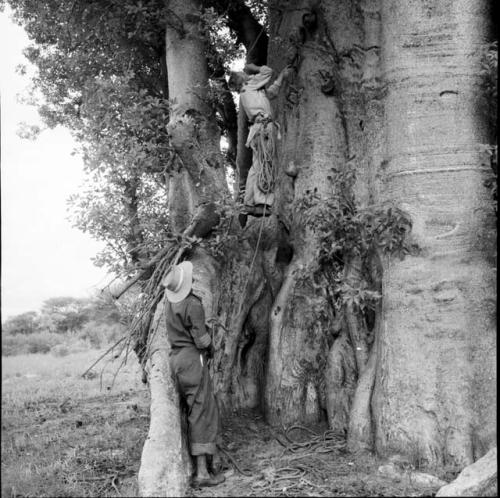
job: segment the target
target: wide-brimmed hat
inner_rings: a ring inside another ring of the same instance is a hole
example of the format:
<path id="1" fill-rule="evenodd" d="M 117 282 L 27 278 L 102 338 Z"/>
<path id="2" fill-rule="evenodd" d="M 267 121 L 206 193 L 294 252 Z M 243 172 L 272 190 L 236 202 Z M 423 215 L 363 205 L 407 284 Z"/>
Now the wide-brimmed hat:
<path id="1" fill-rule="evenodd" d="M 165 288 L 166 295 L 168 300 L 173 303 L 178 303 L 188 296 L 192 287 L 193 266 L 190 261 L 185 261 L 181 263 L 172 267 L 172 268 L 162 281 L 162 283 Z"/>

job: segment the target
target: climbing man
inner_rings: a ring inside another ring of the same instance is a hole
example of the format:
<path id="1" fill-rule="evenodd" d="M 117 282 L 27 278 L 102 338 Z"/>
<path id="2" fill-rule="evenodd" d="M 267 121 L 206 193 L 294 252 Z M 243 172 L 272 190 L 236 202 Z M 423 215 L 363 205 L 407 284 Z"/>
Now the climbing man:
<path id="1" fill-rule="evenodd" d="M 290 66 L 285 67 L 273 83 L 268 88 L 264 88 L 272 79 L 272 69 L 264 65 L 247 64 L 242 72 L 231 72 L 228 83 L 230 90 L 240 92 L 240 107 L 245 113 L 249 121 L 250 125 L 246 146 L 252 148 L 252 164 L 247 177 L 244 198 L 245 212 L 258 217 L 270 213 L 270 208 L 274 201 L 274 190 L 275 172 L 273 166 L 276 145 L 276 141 L 279 137 L 279 126 L 273 119 L 270 99 L 275 98 L 283 81 L 294 69 Z"/>
<path id="2" fill-rule="evenodd" d="M 193 294 L 193 263 L 186 261 L 172 267 L 163 280 L 167 300 L 165 313 L 168 340 L 171 346 L 170 357 L 170 364 L 180 395 L 186 402 L 188 409 L 188 436 L 190 451 L 196 462 L 196 471 L 193 481 L 194 487 L 215 486 L 225 481 L 224 476 L 218 472 L 218 456 L 216 442 L 219 425 L 219 416 L 217 404 L 213 393 L 212 382 L 208 371 L 207 360 L 213 355 L 213 345 L 205 324 L 205 315 L 201 299 Z"/>

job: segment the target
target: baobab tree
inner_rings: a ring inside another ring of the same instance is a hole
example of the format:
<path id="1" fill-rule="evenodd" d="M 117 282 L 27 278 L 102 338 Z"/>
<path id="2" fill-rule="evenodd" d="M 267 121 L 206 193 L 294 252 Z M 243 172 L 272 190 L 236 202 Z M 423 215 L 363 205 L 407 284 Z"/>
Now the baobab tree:
<path id="1" fill-rule="evenodd" d="M 134 328 L 138 354 L 146 369 L 152 396 L 150 433 L 145 445 L 139 479 L 142 495 L 184 493 L 190 462 L 183 448 L 180 411 L 168 367 L 168 345 L 164 331 L 161 277 L 173 261 L 188 257 L 205 279 L 204 303 L 217 349 L 211 367 L 219 404 L 224 415 L 245 407 L 260 410 L 270 424 L 313 423 L 324 421 L 347 438 L 349 448 L 375 450 L 382 455 L 416 452 L 427 465 L 470 464 L 496 443 L 495 302 L 495 211 L 488 187 L 496 133 L 483 103 L 485 84 L 481 69 L 486 46 L 493 42 L 492 5 L 485 0 L 402 2 L 394 0 L 311 0 L 262 2 L 177 0 L 124 3 L 75 2 L 71 5 L 9 0 L 41 51 L 31 51 L 31 59 L 39 65 L 46 95 L 45 115 L 72 127 L 87 148 L 88 161 L 98 168 L 105 162 L 113 173 L 107 178 L 122 189 L 133 184 L 135 204 L 126 196 L 127 237 L 88 222 L 83 228 L 116 241 L 126 253 L 126 268 L 144 290 L 144 308 Z M 252 157 L 245 144 L 248 123 L 237 113 L 223 73 L 241 45 L 248 63 L 266 64 L 278 73 L 287 63 L 295 67 L 273 105 L 281 136 L 274 161 L 276 180 L 275 199 L 270 216 L 239 221 L 238 189 L 228 188 L 228 172 L 234 172 L 236 185 L 244 185 Z M 149 106 L 137 106 L 137 114 L 151 118 L 145 128 L 128 118 L 126 133 L 120 134 L 93 119 L 96 106 L 107 116 L 113 107 L 96 105 L 92 84 L 124 80 Z M 152 222 L 160 216 L 151 182 L 165 194 L 168 223 L 144 225 L 141 203 L 154 206 Z M 113 145 L 114 137 L 126 152 L 118 158 L 96 146 L 99 137 Z M 220 150 L 221 133 L 228 138 L 229 151 Z M 61 105 L 67 96 L 78 108 Z M 68 23 L 80 28 L 66 33 Z M 121 60 L 129 50 L 128 65 Z"/>

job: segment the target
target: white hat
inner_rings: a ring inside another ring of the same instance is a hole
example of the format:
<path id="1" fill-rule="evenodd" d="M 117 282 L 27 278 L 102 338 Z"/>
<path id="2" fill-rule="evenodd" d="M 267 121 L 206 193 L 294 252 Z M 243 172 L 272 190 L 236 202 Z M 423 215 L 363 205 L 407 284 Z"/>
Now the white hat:
<path id="1" fill-rule="evenodd" d="M 172 268 L 162 281 L 162 283 L 165 288 L 166 295 L 169 302 L 173 303 L 177 303 L 185 299 L 190 293 L 192 286 L 192 280 L 193 266 L 190 261 L 185 261 L 181 263 L 172 267 Z"/>

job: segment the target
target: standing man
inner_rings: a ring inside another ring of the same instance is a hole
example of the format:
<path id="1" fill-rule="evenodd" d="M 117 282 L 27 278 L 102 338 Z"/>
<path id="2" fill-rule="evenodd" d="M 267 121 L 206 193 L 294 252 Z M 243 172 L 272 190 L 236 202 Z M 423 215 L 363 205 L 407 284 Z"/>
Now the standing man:
<path id="1" fill-rule="evenodd" d="M 270 67 L 263 65 L 247 64 L 242 72 L 232 72 L 228 84 L 231 90 L 239 92 L 240 96 L 240 110 L 244 111 L 249 121 L 250 125 L 246 146 L 252 148 L 252 165 L 248 173 L 245 189 L 244 202 L 246 212 L 255 216 L 270 214 L 270 208 L 274 201 L 274 188 L 275 172 L 273 166 L 273 162 L 276 150 L 276 141 L 279 137 L 278 124 L 273 120 L 270 99 L 275 98 L 283 81 L 294 69 L 290 66 L 285 67 L 271 85 L 266 89 L 266 85 L 271 81 L 273 72 Z"/>
<path id="2" fill-rule="evenodd" d="M 212 356 L 213 346 L 205 324 L 205 316 L 201 300 L 192 293 L 193 273 L 193 266 L 191 262 L 185 261 L 173 267 L 163 280 L 167 300 L 166 309 L 166 323 L 168 339 L 171 347 L 170 358 L 170 366 L 177 383 L 180 396 L 185 400 L 188 407 L 188 435 L 190 450 L 196 461 L 196 473 L 192 484 L 197 487 L 214 486 L 225 481 L 224 476 L 208 470 L 207 457 L 211 457 L 213 466 L 217 454 L 216 441 L 219 424 L 219 414 L 207 365 L 208 358 Z"/>

